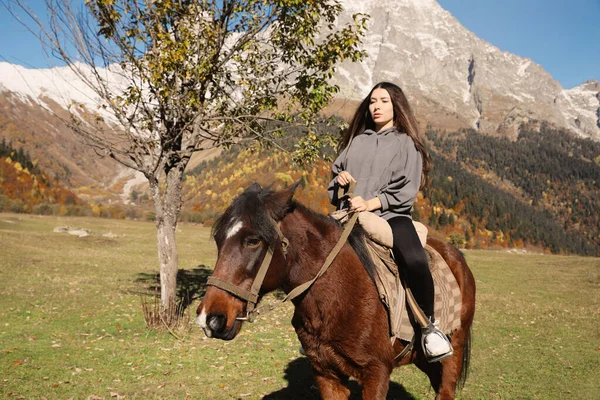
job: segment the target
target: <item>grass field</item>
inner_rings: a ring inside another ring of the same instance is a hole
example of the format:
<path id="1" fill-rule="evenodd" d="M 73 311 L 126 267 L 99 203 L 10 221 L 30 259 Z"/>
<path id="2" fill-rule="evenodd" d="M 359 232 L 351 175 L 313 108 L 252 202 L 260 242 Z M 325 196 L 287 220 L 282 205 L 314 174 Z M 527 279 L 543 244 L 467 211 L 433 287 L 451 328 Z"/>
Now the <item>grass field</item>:
<path id="1" fill-rule="evenodd" d="M 287 305 L 245 327 L 235 341 L 227 342 L 206 339 L 200 329 L 192 325 L 198 299 L 189 307 L 190 324 L 176 331 L 177 338 L 165 331 L 148 330 L 145 326 L 141 306 L 140 294 L 156 284 L 157 260 L 155 229 L 153 223 L 87 218 L 64 218 L 0 214 L 0 398 L 34 399 L 318 399 L 307 360 L 298 354 L 298 341 L 290 323 L 293 308 Z M 484 251 L 466 251 L 466 257 L 474 273 L 478 287 L 471 374 L 459 399 L 600 399 L 600 259 L 571 256 L 553 256 Z M 180 225 L 178 235 L 182 292 L 198 297 L 216 256 L 215 245 L 209 238 L 210 229 L 192 225 Z M 413 366 L 394 370 L 388 399 L 426 399 L 435 397 L 425 377 Z M 91 236 L 84 238 L 53 232 L 54 227 L 65 225 L 90 229 Z M 361 398 L 358 385 L 353 381 L 353 399 Z"/>

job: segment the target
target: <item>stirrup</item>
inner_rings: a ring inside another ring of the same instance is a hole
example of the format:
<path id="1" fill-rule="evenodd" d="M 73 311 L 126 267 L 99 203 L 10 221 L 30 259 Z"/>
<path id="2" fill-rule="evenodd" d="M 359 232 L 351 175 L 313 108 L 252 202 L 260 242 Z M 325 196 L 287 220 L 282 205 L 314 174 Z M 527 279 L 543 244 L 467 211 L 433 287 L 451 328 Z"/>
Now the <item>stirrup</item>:
<path id="1" fill-rule="evenodd" d="M 421 344 L 426 360 L 430 363 L 437 362 L 452 355 L 453 355 L 453 349 L 451 344 L 447 336 L 438 328 L 437 322 L 432 322 L 427 326 L 422 328 L 421 337 Z M 440 354 L 434 355 L 429 353 L 425 342 L 426 338 L 431 335 L 435 335 L 441 340 L 447 343 L 449 350 Z"/>

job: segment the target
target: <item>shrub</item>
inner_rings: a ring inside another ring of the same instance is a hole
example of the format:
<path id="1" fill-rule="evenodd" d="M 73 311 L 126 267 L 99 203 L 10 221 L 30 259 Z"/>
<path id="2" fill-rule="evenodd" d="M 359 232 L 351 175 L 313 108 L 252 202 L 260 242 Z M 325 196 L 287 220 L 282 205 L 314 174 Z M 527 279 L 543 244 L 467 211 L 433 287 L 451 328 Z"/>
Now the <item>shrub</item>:
<path id="1" fill-rule="evenodd" d="M 449 244 L 453 245 L 457 247 L 462 247 L 464 246 L 466 241 L 464 235 L 461 234 L 457 232 L 453 232 L 449 235 L 448 240 Z"/>
<path id="2" fill-rule="evenodd" d="M 35 214 L 44 215 L 58 215 L 59 211 L 59 206 L 55 204 L 42 203 L 37 205 L 32 208 L 32 212 Z"/>

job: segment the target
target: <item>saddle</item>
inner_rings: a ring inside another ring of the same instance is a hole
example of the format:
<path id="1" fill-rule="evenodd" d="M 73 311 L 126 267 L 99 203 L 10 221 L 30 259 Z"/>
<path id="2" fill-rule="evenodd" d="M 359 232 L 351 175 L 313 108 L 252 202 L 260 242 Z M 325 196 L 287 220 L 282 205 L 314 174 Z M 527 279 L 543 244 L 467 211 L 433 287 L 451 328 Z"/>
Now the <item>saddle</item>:
<path id="1" fill-rule="evenodd" d="M 358 222 L 367 234 L 366 245 L 375 266 L 375 281 L 379 294 L 380 299 L 387 311 L 390 330 L 389 334 L 392 343 L 397 339 L 405 341 L 413 340 L 415 332 L 407 304 L 410 304 L 405 287 L 392 253 L 393 234 L 390 226 L 384 219 L 371 212 L 361 212 L 358 217 Z M 460 326 L 460 319 L 462 300 L 460 289 L 457 282 L 448 265 L 439 253 L 432 247 L 426 244 L 428 230 L 422 223 L 413 221 L 416 231 L 428 257 L 428 263 L 433 278 L 435 295 L 434 302 L 434 314 L 440 328 L 444 333 L 449 334 Z M 329 215 L 343 224 L 348 220 L 348 213 L 344 210 L 338 210 Z"/>

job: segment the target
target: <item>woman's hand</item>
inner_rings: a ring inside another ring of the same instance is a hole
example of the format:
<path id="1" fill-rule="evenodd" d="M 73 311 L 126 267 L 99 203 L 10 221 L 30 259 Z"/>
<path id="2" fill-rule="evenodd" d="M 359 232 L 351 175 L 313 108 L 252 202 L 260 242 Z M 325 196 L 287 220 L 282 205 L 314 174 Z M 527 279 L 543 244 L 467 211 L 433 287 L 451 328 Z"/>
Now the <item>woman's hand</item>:
<path id="1" fill-rule="evenodd" d="M 350 204 L 350 209 L 357 212 L 368 211 L 373 211 L 381 208 L 381 202 L 378 197 L 368 200 L 364 200 L 361 196 L 357 196 L 349 200 Z"/>
<path id="2" fill-rule="evenodd" d="M 349 200 L 350 204 L 350 209 L 353 211 L 360 212 L 365 211 L 369 211 L 367 205 L 367 201 L 365 201 L 362 197 L 358 196 L 354 197 Z"/>
<path id="3" fill-rule="evenodd" d="M 345 171 L 341 171 L 337 178 L 337 180 L 339 185 L 343 187 L 346 186 L 352 182 L 356 182 L 349 172 Z"/>

